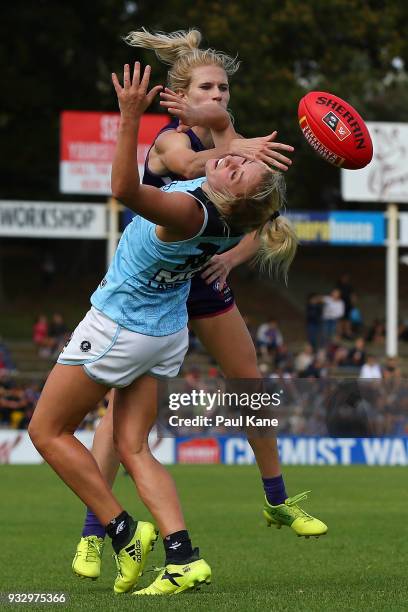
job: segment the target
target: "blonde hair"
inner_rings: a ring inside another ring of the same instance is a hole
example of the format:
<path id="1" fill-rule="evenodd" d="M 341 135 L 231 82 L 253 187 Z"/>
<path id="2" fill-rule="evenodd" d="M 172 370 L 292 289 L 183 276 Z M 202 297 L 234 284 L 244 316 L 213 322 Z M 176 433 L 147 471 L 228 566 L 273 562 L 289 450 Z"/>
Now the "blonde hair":
<path id="1" fill-rule="evenodd" d="M 153 50 L 158 58 L 164 63 L 170 66 L 168 73 L 169 87 L 175 91 L 188 89 L 191 81 L 191 74 L 193 69 L 201 66 L 212 65 L 222 68 L 229 77 L 238 70 L 240 62 L 236 59 L 222 52 L 211 49 L 199 49 L 202 38 L 201 33 L 195 29 L 176 31 L 168 34 L 160 32 L 152 33 L 143 28 L 140 30 L 131 32 L 123 39 L 128 45 Z"/>
<path id="2" fill-rule="evenodd" d="M 222 192 L 216 192 L 206 183 L 205 190 L 227 225 L 236 230 L 248 233 L 256 230 L 260 238 L 260 247 L 255 257 L 255 261 L 260 264 L 261 269 L 271 274 L 282 275 L 287 283 L 288 270 L 296 254 L 298 240 L 295 231 L 288 219 L 280 215 L 271 219 L 275 213 L 279 212 L 284 207 L 285 201 L 286 187 L 283 175 L 268 168 L 258 189 L 255 193 L 238 199 L 226 191 Z"/>

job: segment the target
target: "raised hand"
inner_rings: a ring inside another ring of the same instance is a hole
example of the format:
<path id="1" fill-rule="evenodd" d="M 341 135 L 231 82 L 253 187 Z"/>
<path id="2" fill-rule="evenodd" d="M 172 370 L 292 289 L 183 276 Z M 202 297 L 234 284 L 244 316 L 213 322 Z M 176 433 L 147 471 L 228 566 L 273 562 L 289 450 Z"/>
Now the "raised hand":
<path id="1" fill-rule="evenodd" d="M 182 132 L 187 130 L 191 127 L 196 126 L 219 129 L 223 129 L 229 125 L 230 119 L 228 113 L 217 103 L 212 101 L 198 106 L 193 106 L 181 96 L 168 88 L 160 93 L 161 100 L 159 104 L 163 107 L 172 115 L 178 118 L 180 122 L 177 131 Z"/>
<path id="2" fill-rule="evenodd" d="M 246 139 L 242 138 L 232 139 L 230 146 L 230 153 L 244 157 L 251 160 L 255 160 L 265 162 L 269 167 L 274 167 L 280 170 L 287 171 L 292 162 L 289 158 L 282 154 L 282 152 L 292 153 L 295 149 L 290 145 L 274 142 L 278 132 L 276 131 L 267 136 Z"/>
<path id="3" fill-rule="evenodd" d="M 144 71 L 142 78 L 140 78 L 141 67 L 139 62 L 135 62 L 132 78 L 131 76 L 129 63 L 124 65 L 123 78 L 123 87 L 122 87 L 116 74 L 112 72 L 112 80 L 118 99 L 120 111 L 123 118 L 129 118 L 136 119 L 140 118 L 151 103 L 158 92 L 162 89 L 162 85 L 157 85 L 147 92 L 151 73 L 151 68 L 148 64 Z"/>
<path id="4" fill-rule="evenodd" d="M 166 109 L 172 115 L 178 118 L 180 121 L 177 131 L 184 131 L 189 128 L 199 124 L 200 120 L 200 114 L 199 107 L 194 106 L 189 103 L 177 93 L 166 87 L 160 94 L 161 99 L 159 104 Z"/>

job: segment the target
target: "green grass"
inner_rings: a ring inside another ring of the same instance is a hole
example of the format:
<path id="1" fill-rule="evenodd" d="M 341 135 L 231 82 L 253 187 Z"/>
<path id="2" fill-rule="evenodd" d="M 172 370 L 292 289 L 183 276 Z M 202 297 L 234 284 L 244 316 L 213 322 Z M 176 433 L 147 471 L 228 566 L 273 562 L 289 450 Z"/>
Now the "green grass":
<path id="1" fill-rule="evenodd" d="M 171 599 L 150 599 L 136 600 L 127 595 L 114 597 L 112 587 L 115 570 L 108 543 L 105 551 L 102 577 L 96 582 L 80 580 L 71 574 L 70 565 L 79 534 L 83 513 L 81 503 L 46 466 L 0 466 L 2 504 L 0 510 L 1 537 L 0 556 L 0 592 L 66 592 L 70 602 L 64 606 L 34 606 L 38 610 L 62 609 L 91 610 L 185 610 L 189 608 L 211 612 L 221 610 L 241 611 L 258 610 L 325 612 L 351 610 L 356 611 L 407 610 L 408 593 L 406 571 L 408 559 L 406 510 L 408 499 L 405 468 L 353 467 L 289 467 L 285 471 L 289 493 L 293 494 L 311 488 L 314 494 L 304 507 L 328 523 L 330 531 L 325 538 L 305 540 L 298 538 L 288 529 L 267 529 L 260 513 L 262 497 L 258 474 L 254 466 L 177 466 L 170 468 L 177 481 L 193 543 L 200 546 L 202 554 L 213 568 L 213 584 L 199 591 Z M 116 488 L 119 499 L 135 516 L 145 520 L 149 516 L 136 499 L 130 478 L 120 476 Z M 163 546 L 159 543 L 148 560 L 148 565 L 163 565 Z M 141 579 L 140 586 L 146 586 L 156 574 L 148 573 Z"/>

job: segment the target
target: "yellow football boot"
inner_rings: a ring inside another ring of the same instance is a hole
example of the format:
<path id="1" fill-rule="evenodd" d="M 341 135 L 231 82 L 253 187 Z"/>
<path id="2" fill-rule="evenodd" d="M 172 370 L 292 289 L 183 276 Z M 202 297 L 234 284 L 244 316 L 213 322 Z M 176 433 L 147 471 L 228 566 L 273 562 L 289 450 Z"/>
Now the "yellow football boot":
<path id="1" fill-rule="evenodd" d="M 103 538 L 92 536 L 82 537 L 78 544 L 72 565 L 72 569 L 74 574 L 82 578 L 89 578 L 93 580 L 97 579 L 100 575 L 101 567 L 101 559 L 104 546 L 105 543 Z"/>
<path id="2" fill-rule="evenodd" d="M 299 537 L 303 536 L 307 538 L 312 536 L 317 537 L 327 534 L 328 528 L 322 521 L 308 514 L 298 506 L 298 502 L 307 499 L 307 495 L 311 491 L 307 491 L 292 497 L 287 498 L 284 503 L 274 506 L 268 503 L 266 497 L 263 512 L 268 526 L 274 525 L 279 529 L 283 526 L 291 527 Z"/>
<path id="3" fill-rule="evenodd" d="M 211 584 L 211 569 L 205 560 L 199 558 L 199 551 L 196 547 L 190 560 L 183 564 L 168 564 L 163 568 L 159 568 L 160 573 L 152 584 L 145 588 L 131 594 L 136 596 L 143 595 L 175 595 L 190 590 L 198 589 L 201 584 Z"/>
<path id="4" fill-rule="evenodd" d="M 153 549 L 158 537 L 158 533 L 152 524 L 148 522 L 138 521 L 136 530 L 134 535 L 128 544 L 120 550 L 118 554 L 114 556 L 118 572 L 114 585 L 114 592 L 118 594 L 130 591 L 136 584 L 140 575 L 142 574 L 149 552 Z"/>

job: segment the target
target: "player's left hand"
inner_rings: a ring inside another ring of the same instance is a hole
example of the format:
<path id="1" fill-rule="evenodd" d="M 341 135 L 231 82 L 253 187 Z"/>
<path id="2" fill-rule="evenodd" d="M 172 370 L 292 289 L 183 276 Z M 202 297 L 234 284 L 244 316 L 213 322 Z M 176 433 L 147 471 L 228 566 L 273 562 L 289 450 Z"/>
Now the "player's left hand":
<path id="1" fill-rule="evenodd" d="M 124 64 L 123 79 L 123 87 L 121 86 L 116 73 L 112 73 L 112 81 L 118 98 L 119 106 L 122 118 L 128 118 L 135 119 L 140 118 L 151 103 L 158 92 L 162 89 L 161 85 L 154 86 L 149 92 L 147 91 L 149 83 L 151 71 L 151 67 L 147 65 L 144 71 L 142 78 L 140 78 L 141 69 L 140 62 L 135 62 L 133 76 L 131 77 L 129 64 Z"/>
<path id="2" fill-rule="evenodd" d="M 208 285 L 218 280 L 220 285 L 220 290 L 224 287 L 226 283 L 226 279 L 232 268 L 232 263 L 227 252 L 219 255 L 214 255 L 211 259 L 208 265 L 202 273 L 201 276 Z"/>
<path id="3" fill-rule="evenodd" d="M 230 154 L 242 156 L 252 161 L 260 161 L 268 165 L 269 167 L 276 168 L 281 171 L 287 171 L 292 163 L 291 159 L 286 156 L 285 153 L 291 154 L 294 150 L 293 146 L 282 143 L 276 142 L 277 130 L 264 137 L 246 138 L 237 138 L 232 140 L 230 144 Z"/>

